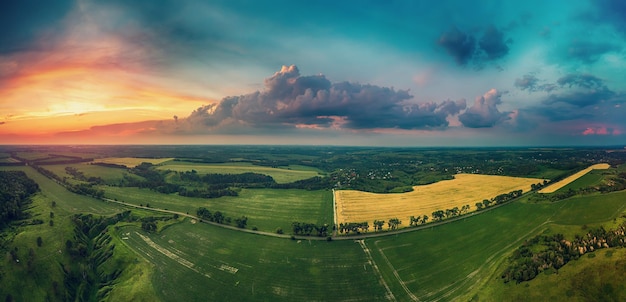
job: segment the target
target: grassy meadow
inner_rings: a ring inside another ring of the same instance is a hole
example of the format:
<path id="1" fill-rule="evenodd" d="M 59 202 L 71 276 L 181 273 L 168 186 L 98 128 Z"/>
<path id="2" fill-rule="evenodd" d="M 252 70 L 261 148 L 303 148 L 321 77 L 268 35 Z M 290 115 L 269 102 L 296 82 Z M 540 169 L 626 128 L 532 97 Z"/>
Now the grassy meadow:
<path id="1" fill-rule="evenodd" d="M 99 200 L 72 193 L 53 181 L 40 174 L 30 167 L 0 167 L 0 170 L 15 170 L 24 171 L 28 177 L 36 181 L 41 191 L 32 197 L 32 202 L 28 210 L 31 215 L 31 219 L 42 219 L 44 224 L 28 225 L 5 230 L 5 239 L 11 239 L 9 249 L 17 249 L 18 258 L 20 262 L 13 261 L 10 256 L 3 257 L 0 263 L 0 297 L 6 297 L 9 293 L 17 301 L 39 301 L 54 300 L 54 282 L 62 290 L 64 275 L 59 264 L 72 262 L 71 258 L 65 251 L 65 241 L 74 237 L 74 226 L 70 219 L 72 215 L 81 213 L 98 215 L 110 215 L 121 212 L 127 209 L 117 204 L 107 203 Z M 125 249 L 124 245 L 117 245 L 114 257 L 119 265 L 127 268 L 119 278 L 120 283 L 125 284 L 112 290 L 111 297 L 117 297 L 119 292 L 124 290 L 124 297 L 130 297 L 136 301 L 154 301 L 155 297 L 148 278 L 152 267 L 140 263 L 134 264 L 135 254 L 132 250 Z M 27 260 L 32 257 L 32 269 L 27 269 Z M 133 211 L 142 215 L 152 215 L 150 212 Z M 42 241 L 41 247 L 37 245 L 37 237 L 41 237 Z M 31 248 L 34 253 L 30 256 Z"/>
<path id="2" fill-rule="evenodd" d="M 172 210 L 185 213 L 195 214 L 199 207 L 205 207 L 213 212 L 220 211 L 233 219 L 242 216 L 248 216 L 248 228 L 256 227 L 261 231 L 274 232 L 279 226 L 288 234 L 291 229 L 291 223 L 295 221 L 314 223 L 321 225 L 325 223 L 332 224 L 333 220 L 332 203 L 332 191 L 312 191 L 293 189 L 242 189 L 237 197 L 226 196 L 212 199 L 185 197 L 174 194 L 163 194 L 146 189 L 127 187 L 114 187 L 102 186 L 106 197 L 117 200 L 138 205 L 145 205 L 149 203 L 151 207 Z"/>
<path id="3" fill-rule="evenodd" d="M 169 170 L 181 172 L 194 170 L 201 174 L 238 174 L 250 172 L 268 175 L 272 177 L 277 183 L 288 183 L 313 177 L 320 176 L 319 171 L 313 168 L 299 165 L 294 165 L 283 167 L 272 167 L 253 165 L 247 162 L 235 163 L 221 163 L 213 164 L 178 161 L 170 161 L 157 168 L 163 170 Z"/>

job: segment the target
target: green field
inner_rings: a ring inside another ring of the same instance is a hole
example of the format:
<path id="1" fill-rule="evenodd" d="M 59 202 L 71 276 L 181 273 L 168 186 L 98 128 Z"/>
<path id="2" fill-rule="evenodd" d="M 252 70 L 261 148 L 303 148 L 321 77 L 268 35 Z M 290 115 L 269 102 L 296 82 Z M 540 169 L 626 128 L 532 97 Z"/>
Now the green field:
<path id="1" fill-rule="evenodd" d="M 177 161 L 171 161 L 165 163 L 157 169 L 164 170 L 169 170 L 181 172 L 195 170 L 199 173 L 204 174 L 238 174 L 250 172 L 268 175 L 272 177 L 278 183 L 287 183 L 310 178 L 316 176 L 320 176 L 319 171 L 313 168 L 304 166 L 296 165 L 275 168 L 271 167 L 253 165 L 249 163 L 227 163 L 213 164 L 197 163 Z"/>
<path id="2" fill-rule="evenodd" d="M 131 249 L 156 268 L 152 280 L 163 301 L 324 301 L 365 301 L 384 300 L 385 290 L 379 283 L 376 275 L 359 245 L 351 241 L 301 241 L 280 239 L 248 234 L 201 224 L 192 224 L 187 221 L 168 228 L 158 235 L 149 235 L 134 227 L 119 228 L 118 234 Z"/>
<path id="3" fill-rule="evenodd" d="M 121 179 L 123 179 L 124 175 L 133 178 L 138 179 L 142 179 L 142 177 L 136 175 L 128 172 L 127 170 L 120 168 L 105 167 L 103 166 L 80 163 L 81 164 L 73 164 L 51 165 L 45 166 L 44 168 L 51 171 L 57 175 L 62 178 L 65 177 L 71 178 L 72 176 L 66 173 L 65 167 L 70 167 L 74 168 L 83 173 L 87 178 L 92 177 L 99 177 L 103 179 L 105 183 L 111 185 L 118 184 Z"/>
<path id="4" fill-rule="evenodd" d="M 549 229 L 552 222 L 566 224 L 574 222 L 578 225 L 610 220 L 618 216 L 626 206 L 626 191 L 590 197 L 578 197 L 551 204 L 532 204 L 516 202 L 486 213 L 431 229 L 402 235 L 366 240 L 366 244 L 371 248 L 374 257 L 396 297 L 404 297 L 400 300 L 411 300 L 407 290 L 421 300 L 451 300 L 461 297 L 467 300 L 479 292 L 480 286 L 491 278 L 497 277 L 503 268 L 499 266 L 506 257 L 526 239 Z"/>
<path id="5" fill-rule="evenodd" d="M 122 211 L 123 207 L 119 205 L 106 202 L 90 197 L 73 193 L 68 191 L 62 186 L 42 175 L 32 168 L 30 167 L 21 166 L 19 167 L 0 167 L 0 170 L 15 170 L 24 171 L 27 175 L 30 178 L 37 182 L 42 192 L 41 194 L 48 200 L 56 202 L 57 208 L 69 213 L 81 213 L 99 215 L 110 215 Z"/>
<path id="6" fill-rule="evenodd" d="M 248 229 L 256 226 L 259 230 L 273 232 L 280 226 L 287 234 L 291 229 L 291 223 L 295 221 L 315 223 L 320 225 L 325 223 L 333 224 L 332 191 L 310 191 L 294 189 L 242 189 L 237 197 L 228 196 L 212 199 L 185 197 L 174 194 L 163 194 L 146 189 L 127 187 L 115 187 L 101 186 L 105 191 L 105 197 L 138 205 L 145 205 L 149 203 L 151 207 L 172 210 L 185 213 L 195 214 L 199 207 L 205 207 L 211 211 L 220 211 L 233 219 L 244 215 L 248 217 Z"/>
<path id="7" fill-rule="evenodd" d="M 605 170 L 591 170 L 590 172 L 577 179 L 571 183 L 553 193 L 557 193 L 564 192 L 570 190 L 576 190 L 584 188 L 591 187 L 601 184 L 601 183 L 604 178 L 603 173 L 607 172 Z"/>

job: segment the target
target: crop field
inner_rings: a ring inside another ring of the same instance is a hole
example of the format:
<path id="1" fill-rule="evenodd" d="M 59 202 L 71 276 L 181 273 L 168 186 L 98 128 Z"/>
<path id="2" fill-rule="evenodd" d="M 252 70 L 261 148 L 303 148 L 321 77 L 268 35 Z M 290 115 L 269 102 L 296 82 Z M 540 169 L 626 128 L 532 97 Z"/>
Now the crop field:
<path id="1" fill-rule="evenodd" d="M 213 173 L 222 174 L 238 174 L 252 172 L 271 176 L 278 183 L 288 183 L 321 175 L 313 168 L 297 165 L 285 167 L 270 167 L 253 165 L 249 163 L 234 163 L 214 164 L 198 163 L 175 161 L 171 161 L 158 168 L 162 170 L 169 170 L 182 172 L 194 170 L 201 174 L 209 174 Z"/>
<path id="2" fill-rule="evenodd" d="M 543 189 L 538 192 L 541 193 L 553 193 L 562 188 L 586 174 L 595 169 L 606 169 L 610 168 L 610 164 L 595 164 L 568 177 L 556 183 L 550 185 Z"/>
<path id="3" fill-rule="evenodd" d="M 288 240 L 243 233 L 214 227 L 199 223 L 193 224 L 187 221 L 172 226 L 157 235 L 150 235 L 135 227 L 123 227 L 118 230 L 119 237 L 145 261 L 149 262 L 156 267 L 152 278 L 155 289 L 164 301 L 245 301 L 252 300 L 275 301 L 363 301 L 384 300 L 386 292 L 360 245 L 350 240 L 328 242 L 324 241 Z"/>
<path id="4" fill-rule="evenodd" d="M 291 225 L 293 221 L 315 223 L 320 225 L 325 223 L 332 224 L 332 192 L 319 190 L 315 191 L 292 189 L 288 190 L 274 189 L 242 189 L 237 197 L 228 196 L 212 199 L 185 197 L 174 194 L 163 194 L 146 189 L 134 188 L 126 188 L 102 186 L 106 197 L 138 205 L 145 205 L 149 203 L 151 207 L 172 210 L 185 213 L 195 214 L 199 207 L 205 207 L 212 212 L 219 211 L 230 217 L 235 218 L 242 216 L 248 216 L 248 229 L 256 226 L 259 230 L 273 232 L 280 226 L 287 234 L 291 229 Z"/>
<path id="5" fill-rule="evenodd" d="M 471 174 L 457 174 L 453 180 L 445 180 L 432 184 L 420 186 L 415 186 L 412 192 L 403 193 L 381 194 L 352 190 L 335 190 L 336 216 L 337 223 L 369 221 L 371 226 L 374 219 L 383 220 L 398 218 L 402 221 L 404 226 L 408 226 L 409 216 L 426 215 L 430 216 L 433 211 L 450 209 L 454 207 L 460 208 L 464 205 L 468 205 L 475 210 L 475 203 L 517 190 L 529 191 L 531 184 L 541 183 L 543 179 Z"/>
<path id="6" fill-rule="evenodd" d="M 487 281 L 502 282 L 498 275 L 504 268 L 500 265 L 512 251 L 518 247 L 525 239 L 549 230 L 553 226 L 574 223 L 578 225 L 609 220 L 618 217 L 626 207 L 626 192 L 615 192 L 591 198 L 589 196 L 572 198 L 552 204 L 532 204 L 517 202 L 474 216 L 430 229 L 394 236 L 368 239 L 364 241 L 371 250 L 374 259 L 398 300 L 412 300 L 412 295 L 422 301 L 470 300 L 475 295 L 482 301 L 483 286 Z M 598 210 L 589 211 L 590 207 Z"/>
<path id="7" fill-rule="evenodd" d="M 143 162 L 147 162 L 156 165 L 172 160 L 174 158 L 145 158 L 123 157 L 109 157 L 107 158 L 101 158 L 94 161 L 95 162 L 115 164 L 119 165 L 123 165 L 129 168 L 132 168 L 142 163 Z"/>

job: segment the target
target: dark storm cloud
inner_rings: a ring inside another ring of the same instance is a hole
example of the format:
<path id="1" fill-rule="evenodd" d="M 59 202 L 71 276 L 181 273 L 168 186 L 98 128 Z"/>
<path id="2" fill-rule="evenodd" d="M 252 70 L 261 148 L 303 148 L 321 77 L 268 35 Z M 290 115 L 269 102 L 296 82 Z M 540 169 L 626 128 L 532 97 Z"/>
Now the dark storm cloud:
<path id="1" fill-rule="evenodd" d="M 511 40 L 506 40 L 503 32 L 498 30 L 494 25 L 488 26 L 478 44 L 480 49 L 487 55 L 487 60 L 493 60 L 501 58 L 508 54 L 509 48 L 507 44 Z"/>
<path id="2" fill-rule="evenodd" d="M 4 1 L 0 7 L 0 28 L 2 28 L 2 34 L 0 34 L 0 54 L 4 54 L 23 50 L 35 44 L 38 37 L 58 25 L 73 7 L 74 1 L 70 0 L 49 1 L 27 0 L 22 0 L 18 1 Z"/>
<path id="3" fill-rule="evenodd" d="M 445 32 L 439 37 L 438 44 L 446 50 L 448 54 L 452 56 L 459 65 L 465 65 L 471 60 L 474 55 L 476 48 L 476 40 L 473 36 L 460 31 L 457 27 L 453 27 L 452 29 L 447 32 Z"/>
<path id="4" fill-rule="evenodd" d="M 574 59 L 579 60 L 585 63 L 592 63 L 596 61 L 603 55 L 607 53 L 620 51 L 621 49 L 619 46 L 611 43 L 602 43 L 582 42 L 576 41 L 572 42 L 568 48 L 568 56 Z"/>
<path id="5" fill-rule="evenodd" d="M 438 41 L 438 45 L 444 48 L 450 56 L 454 58 L 457 64 L 463 66 L 472 63 L 479 66 L 488 61 L 493 61 L 505 57 L 509 52 L 509 44 L 513 41 L 509 38 L 506 38 L 504 32 L 499 30 L 495 26 L 491 25 L 486 27 L 481 38 L 477 41 L 476 37 L 469 33 L 464 32 L 455 27 L 441 35 Z"/>
<path id="6" fill-rule="evenodd" d="M 463 113 L 459 115 L 459 120 L 465 127 L 474 128 L 483 128 L 492 127 L 503 121 L 508 119 L 509 113 L 503 113 L 499 111 L 497 107 L 501 102 L 501 93 L 494 89 L 493 89 L 481 96 L 476 98 L 474 104 Z"/>
<path id="7" fill-rule="evenodd" d="M 300 127 L 363 129 L 389 128 L 406 129 L 423 129 L 442 128 L 448 126 L 447 117 L 458 113 L 466 107 L 465 100 L 410 104 L 405 102 L 413 97 L 406 91 L 372 85 L 346 82 L 332 83 L 322 75 L 312 76 L 301 76 L 296 66 L 284 67 L 265 81 L 266 90 L 249 94 L 224 98 L 220 103 L 201 107 L 194 111 L 185 121 L 194 131 L 199 128 L 212 129 L 234 124 L 270 128 L 279 126 Z"/>
<path id="8" fill-rule="evenodd" d="M 576 87 L 584 88 L 588 89 L 595 88 L 600 88 L 605 87 L 603 80 L 599 78 L 589 74 L 567 74 L 557 80 L 557 83 L 562 86 L 568 86 L 569 88 Z"/>

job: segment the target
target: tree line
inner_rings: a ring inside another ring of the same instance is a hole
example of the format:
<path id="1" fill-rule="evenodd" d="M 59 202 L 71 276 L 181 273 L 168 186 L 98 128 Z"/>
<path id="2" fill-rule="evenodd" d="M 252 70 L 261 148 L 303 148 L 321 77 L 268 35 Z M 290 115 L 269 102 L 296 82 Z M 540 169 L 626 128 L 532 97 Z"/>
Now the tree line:
<path id="1" fill-rule="evenodd" d="M 58 175 L 53 172 L 42 167 L 37 165 L 31 166 L 40 173 L 45 176 L 55 181 L 74 193 L 93 197 L 101 200 L 104 196 L 104 191 L 99 189 L 95 188 L 92 183 L 86 183 L 72 184 L 67 181 L 67 179 L 59 177 Z"/>
<path id="2" fill-rule="evenodd" d="M 309 236 L 313 235 L 320 237 L 326 237 L 329 235 L 330 227 L 328 224 L 317 225 L 313 223 L 299 222 L 292 222 L 292 230 L 294 235 Z"/>
<path id="3" fill-rule="evenodd" d="M 39 187 L 37 183 L 31 179 L 22 171 L 0 171 L 0 228 L 7 225 L 11 221 L 28 218 L 25 212 L 27 205 L 31 203 L 30 196 L 39 191 Z"/>
<path id="4" fill-rule="evenodd" d="M 196 215 L 201 219 L 220 224 L 230 224 L 234 221 L 236 227 L 242 228 L 246 228 L 248 222 L 248 218 L 246 216 L 242 216 L 234 219 L 234 220 L 230 217 L 225 215 L 220 211 L 211 212 L 211 211 L 204 207 L 197 208 Z"/>
<path id="5" fill-rule="evenodd" d="M 510 263 L 501 276 L 505 283 L 513 281 L 517 283 L 534 279 L 539 273 L 547 271 L 549 272 L 556 271 L 569 262 L 577 259 L 584 254 L 592 252 L 598 249 L 626 246 L 626 221 L 616 228 L 608 231 L 602 227 L 593 229 L 589 231 L 584 235 L 576 235 L 573 241 L 569 241 L 564 238 L 563 234 L 545 235 L 539 235 L 524 242 L 524 244 L 517 249 L 509 259 Z"/>

